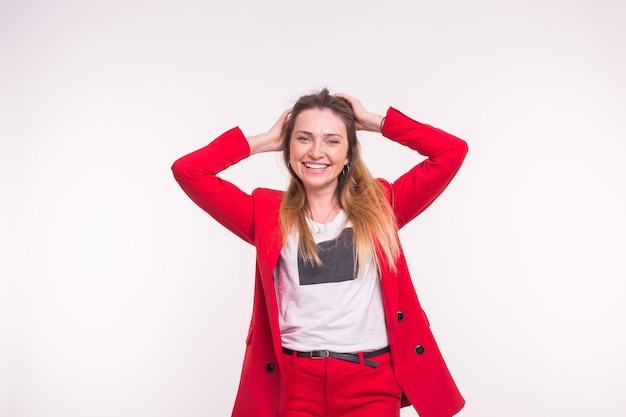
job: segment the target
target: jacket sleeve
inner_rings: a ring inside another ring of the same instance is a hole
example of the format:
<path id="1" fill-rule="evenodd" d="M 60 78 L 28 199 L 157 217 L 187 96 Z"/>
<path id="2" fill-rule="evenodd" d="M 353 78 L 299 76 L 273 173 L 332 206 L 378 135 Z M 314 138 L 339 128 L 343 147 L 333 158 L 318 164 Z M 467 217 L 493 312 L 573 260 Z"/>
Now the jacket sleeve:
<path id="1" fill-rule="evenodd" d="M 254 206 L 252 197 L 233 184 L 218 177 L 218 173 L 235 164 L 250 155 L 248 142 L 239 128 L 233 128 L 223 134 L 206 146 L 183 157 L 174 162 L 172 169 L 175 178 L 185 192 L 195 203 L 228 229 L 249 243 L 254 243 L 254 223 L 253 216 Z"/>
<path id="2" fill-rule="evenodd" d="M 396 215 L 399 229 L 405 225 L 428 207 L 444 190 L 458 171 L 468 150 L 467 143 L 463 140 L 434 127 L 418 122 L 412 119 L 393 108 L 389 108 L 383 127 L 382 134 L 386 137 L 410 148 L 427 157 L 426 159 L 414 167 L 391 184 L 386 184 L 390 189 L 392 206 Z"/>

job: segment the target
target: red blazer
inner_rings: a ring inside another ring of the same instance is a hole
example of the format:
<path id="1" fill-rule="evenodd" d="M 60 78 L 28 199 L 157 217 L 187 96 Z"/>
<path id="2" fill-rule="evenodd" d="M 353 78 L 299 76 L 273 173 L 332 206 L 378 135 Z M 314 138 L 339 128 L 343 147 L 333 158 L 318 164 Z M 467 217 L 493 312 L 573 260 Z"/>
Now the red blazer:
<path id="1" fill-rule="evenodd" d="M 232 417 L 276 417 L 281 415 L 282 382 L 281 369 L 282 352 L 273 274 L 282 246 L 282 238 L 278 224 L 278 214 L 282 192 L 259 188 L 250 195 L 217 176 L 219 172 L 249 156 L 250 150 L 244 135 L 237 127 L 223 134 L 207 146 L 177 160 L 172 167 L 176 179 L 189 197 L 224 226 L 256 248 L 256 273 L 253 310 L 239 387 Z M 457 413 L 465 404 L 446 366 L 430 330 L 428 321 L 420 305 L 410 277 L 405 258 L 402 253 L 397 264 L 397 271 L 393 273 L 380 255 L 382 290 L 387 331 L 391 350 L 392 365 L 396 379 L 404 394 L 402 406 L 413 405 L 421 417 L 448 417 Z M 445 189 L 460 167 L 467 151 L 467 144 L 462 140 L 440 130 L 413 120 L 391 107 L 387 113 L 382 134 L 387 137 L 428 157 L 392 183 L 380 180 L 392 205 L 400 228 L 418 215 Z"/>

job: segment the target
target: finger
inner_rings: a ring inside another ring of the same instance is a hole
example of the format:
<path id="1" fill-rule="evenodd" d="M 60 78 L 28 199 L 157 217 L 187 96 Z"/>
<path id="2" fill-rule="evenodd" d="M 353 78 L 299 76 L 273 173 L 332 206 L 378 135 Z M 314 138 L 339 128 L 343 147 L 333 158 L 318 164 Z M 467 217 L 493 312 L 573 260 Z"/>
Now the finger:
<path id="1" fill-rule="evenodd" d="M 291 108 L 286 109 L 281 115 L 280 119 L 284 121 L 288 120 L 289 117 L 293 110 L 293 107 L 289 107 Z"/>
<path id="2" fill-rule="evenodd" d="M 343 93 L 337 93 L 333 94 L 334 97 L 341 98 L 347 101 L 351 104 L 358 101 L 357 99 L 347 94 Z"/>
<path id="3" fill-rule="evenodd" d="M 333 95 L 333 96 L 344 99 L 345 100 L 349 103 L 355 112 L 356 113 L 362 113 L 366 112 L 366 110 L 362 103 L 356 98 L 344 93 L 337 93 Z"/>

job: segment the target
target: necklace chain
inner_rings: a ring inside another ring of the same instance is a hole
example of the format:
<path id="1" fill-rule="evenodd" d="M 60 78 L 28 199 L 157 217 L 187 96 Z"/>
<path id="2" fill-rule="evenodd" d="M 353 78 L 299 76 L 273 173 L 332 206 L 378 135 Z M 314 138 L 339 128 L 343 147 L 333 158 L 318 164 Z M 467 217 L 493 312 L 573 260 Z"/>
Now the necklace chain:
<path id="1" fill-rule="evenodd" d="M 314 219 L 313 214 L 310 208 L 309 207 L 309 212 L 311 221 L 310 223 L 313 229 L 313 233 L 314 233 L 316 237 L 320 238 L 324 235 L 324 231 L 322 229 Z M 325 224 L 329 218 L 336 208 L 337 204 L 335 203 L 324 219 L 321 223 L 321 224 Z"/>

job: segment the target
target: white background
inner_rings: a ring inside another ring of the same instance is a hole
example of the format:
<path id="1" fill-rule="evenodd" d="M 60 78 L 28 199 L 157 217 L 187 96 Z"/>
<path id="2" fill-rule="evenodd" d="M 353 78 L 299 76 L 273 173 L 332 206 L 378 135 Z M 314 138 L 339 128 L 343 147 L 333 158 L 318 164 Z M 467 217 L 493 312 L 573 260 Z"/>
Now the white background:
<path id="1" fill-rule="evenodd" d="M 4 1 L 0 7 L 0 171 L 2 200 L 0 222 L 0 413 L 3 417 L 164 416 L 229 416 L 237 387 L 252 299 L 254 251 L 199 209 L 181 192 L 170 173 L 171 162 L 237 124 L 249 134 L 265 131 L 298 96 L 324 86 L 356 96 L 372 111 L 383 113 L 390 104 L 421 121 L 438 126 L 469 141 L 470 150 L 464 167 L 440 199 L 401 232 L 416 286 L 446 360 L 467 401 L 462 417 L 625 416 L 626 268 L 626 143 L 623 125 L 626 119 L 626 3 L 622 1 L 254 1 Z M 391 180 L 414 164 L 415 154 L 376 135 L 361 135 L 366 160 L 374 174 Z M 287 179 L 278 156 L 261 154 L 223 173 L 247 192 L 258 186 L 283 188 Z"/>

